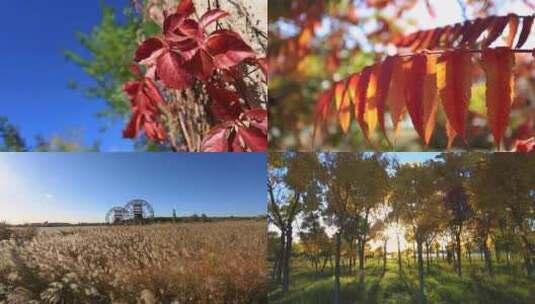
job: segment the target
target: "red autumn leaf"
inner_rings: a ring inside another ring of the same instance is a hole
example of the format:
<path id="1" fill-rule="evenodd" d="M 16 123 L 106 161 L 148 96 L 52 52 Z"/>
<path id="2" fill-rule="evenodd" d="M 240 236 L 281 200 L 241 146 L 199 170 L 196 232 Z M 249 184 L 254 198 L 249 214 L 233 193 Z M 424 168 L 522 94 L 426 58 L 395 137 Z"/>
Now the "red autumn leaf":
<path id="1" fill-rule="evenodd" d="M 258 109 L 253 109 L 245 112 L 244 115 L 249 121 L 252 126 L 259 129 L 266 134 L 267 134 L 268 126 L 268 118 L 267 111 L 261 108 L 256 108 Z"/>
<path id="2" fill-rule="evenodd" d="M 135 53 L 134 59 L 137 63 L 148 58 L 155 52 L 163 48 L 164 44 L 162 40 L 158 38 L 154 37 L 146 40 L 139 46 Z"/>
<path id="3" fill-rule="evenodd" d="M 486 75 L 487 80 L 486 87 L 486 94 L 487 114 L 490 124 L 496 145 L 499 147 L 508 124 L 513 100 L 513 78 L 514 54 L 507 46 L 493 49 L 484 49 L 482 52 L 482 65 Z"/>
<path id="4" fill-rule="evenodd" d="M 211 110 L 215 118 L 219 121 L 229 121 L 234 120 L 238 118 L 241 112 L 241 108 L 239 100 L 239 96 L 237 92 L 229 90 L 216 87 L 212 85 L 208 85 L 207 88 L 208 93 L 212 99 Z"/>
<path id="5" fill-rule="evenodd" d="M 190 74 L 184 68 L 184 59 L 178 54 L 170 50 L 166 50 L 157 60 L 157 71 L 158 75 L 166 86 L 179 90 L 187 89 L 192 83 L 192 78 Z"/>
<path id="6" fill-rule="evenodd" d="M 228 132 L 228 128 L 224 126 L 217 126 L 208 132 L 208 134 L 206 135 L 201 148 L 203 152 L 229 152 Z"/>
<path id="7" fill-rule="evenodd" d="M 527 40 L 529 36 L 533 23 L 535 16 L 531 15 L 532 16 L 523 17 L 522 30 L 519 36 L 518 42 L 517 43 L 516 48 L 521 48 Z"/>
<path id="8" fill-rule="evenodd" d="M 508 22 L 509 28 L 509 33 L 507 37 L 507 43 L 506 43 L 509 48 L 511 48 L 513 44 L 518 28 L 519 24 L 519 18 L 518 16 L 514 14 L 510 14 L 509 17 L 509 24 Z"/>
<path id="9" fill-rule="evenodd" d="M 411 66 L 405 90 L 406 103 L 408 111 L 416 131 L 420 136 L 421 138 L 425 138 L 424 129 L 424 120 L 423 122 L 424 110 L 423 104 L 424 82 L 426 73 L 427 61 L 426 55 L 422 54 L 417 54 L 411 58 L 410 65 Z"/>
<path id="10" fill-rule="evenodd" d="M 244 151 L 261 152 L 266 151 L 268 146 L 267 133 L 267 112 L 263 109 L 254 109 L 246 112 L 241 115 L 240 119 L 233 122 L 226 122 L 215 127 L 208 133 L 202 145 L 203 152 L 246 152 Z"/>
<path id="11" fill-rule="evenodd" d="M 380 71 L 377 83 L 376 101 L 377 109 L 378 121 L 385 138 L 389 141 L 388 137 L 386 135 L 385 121 L 384 117 L 386 100 L 387 98 L 393 71 L 395 59 L 396 61 L 398 57 L 392 56 L 388 56 L 380 66 Z"/>
<path id="12" fill-rule="evenodd" d="M 229 13 L 225 11 L 219 9 L 215 9 L 207 12 L 201 17 L 199 24 L 200 27 L 204 29 L 212 23 L 216 21 L 229 15 Z"/>
<path id="13" fill-rule="evenodd" d="M 158 142 L 163 142 L 167 140 L 165 129 L 159 121 L 159 116 L 161 113 L 159 105 L 164 103 L 163 99 L 157 88 L 150 78 L 144 78 L 136 81 L 129 82 L 124 85 L 124 90 L 131 102 L 132 106 L 132 116 L 126 128 L 123 132 L 123 136 L 127 138 L 136 138 L 142 129 L 143 129 L 149 139 Z"/>
<path id="14" fill-rule="evenodd" d="M 370 82 L 370 78 L 373 67 L 369 66 L 364 68 L 360 75 L 359 79 L 358 84 L 354 92 L 355 100 L 354 98 L 355 108 L 355 115 L 363 133 L 366 139 L 368 140 L 368 127 L 364 117 L 366 108 L 368 86 Z"/>
<path id="15" fill-rule="evenodd" d="M 195 11 L 195 9 L 192 0 L 181 0 L 181 1 L 177 7 L 177 8 L 176 12 L 179 14 L 183 14 L 187 16 L 188 16 L 194 13 Z"/>
<path id="16" fill-rule="evenodd" d="M 494 17 L 493 21 L 489 30 L 489 33 L 487 37 L 482 43 L 482 47 L 487 47 L 491 44 L 501 35 L 505 28 L 508 22 L 509 18 L 506 16 L 500 16 L 498 17 Z"/>
<path id="17" fill-rule="evenodd" d="M 243 147 L 253 152 L 263 152 L 267 150 L 268 146 L 267 135 L 259 129 L 254 127 L 250 127 L 248 128 L 238 128 L 238 133 L 234 140 L 239 140 L 237 141 L 243 142 Z"/>
<path id="18" fill-rule="evenodd" d="M 514 144 L 513 145 L 513 151 L 511 152 L 521 152 L 526 153 L 531 152 L 535 152 L 535 138 L 529 138 L 531 139 L 523 140 L 516 140 Z"/>
<path id="19" fill-rule="evenodd" d="M 437 67 L 437 85 L 444 110 L 452 129 L 466 141 L 465 124 L 469 101 L 471 96 L 472 72 L 472 61 L 470 53 L 463 50 L 455 50 L 446 53 L 439 59 L 439 63 Z"/>
<path id="20" fill-rule="evenodd" d="M 227 69 L 236 66 L 244 60 L 251 58 L 256 58 L 256 53 L 243 41 L 239 35 L 234 32 L 227 30 L 219 30 L 209 36 L 206 41 L 206 49 L 213 57 L 216 68 Z"/>
<path id="21" fill-rule="evenodd" d="M 334 87 L 334 92 L 335 104 L 337 113 L 337 117 L 341 127 L 344 133 L 347 133 L 350 123 L 350 102 L 349 98 L 347 94 L 347 86 L 346 81 L 343 80 L 336 83 Z"/>

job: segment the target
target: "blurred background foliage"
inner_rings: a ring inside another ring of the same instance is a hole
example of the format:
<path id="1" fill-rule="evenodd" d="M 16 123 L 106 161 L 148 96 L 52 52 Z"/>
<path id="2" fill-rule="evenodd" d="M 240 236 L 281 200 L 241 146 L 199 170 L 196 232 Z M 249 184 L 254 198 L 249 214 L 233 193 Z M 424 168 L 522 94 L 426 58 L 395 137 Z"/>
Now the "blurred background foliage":
<path id="1" fill-rule="evenodd" d="M 423 146 L 408 117 L 403 120 L 399 134 L 392 147 L 377 130 L 371 140 L 377 144 L 374 148 L 367 145 L 357 124 L 354 120 L 348 134 L 344 134 L 334 119 L 320 128 L 313 144 L 314 120 L 314 108 L 320 92 L 339 80 L 360 71 L 363 67 L 397 52 L 391 41 L 397 36 L 417 30 L 446 25 L 425 23 L 425 20 L 436 20 L 437 16 L 444 13 L 443 1 L 409 0 L 404 1 L 388 0 L 297 0 L 293 1 L 269 1 L 269 62 L 270 70 L 269 93 L 270 115 L 270 148 L 277 151 L 318 149 L 335 151 L 384 150 L 410 151 L 415 150 L 445 150 L 448 142 L 443 111 L 439 110 L 434 134 L 428 147 Z M 525 139 L 535 136 L 535 77 L 533 73 L 533 61 L 531 55 L 517 55 L 517 65 L 515 69 L 517 80 L 516 94 L 511 123 L 506 135 L 506 146 L 510 146 L 515 139 Z M 468 146 L 458 138 L 453 148 L 494 149 L 494 145 L 486 117 L 484 76 L 480 68 L 473 72 L 478 81 L 474 82 L 469 117 Z M 447 24 L 486 16 L 509 13 L 510 8 L 528 7 L 530 3 L 522 0 L 459 0 L 447 2 L 459 10 L 459 20 L 447 20 Z M 386 120 L 389 138 L 395 138 L 388 113 Z M 525 15 L 526 11 L 514 11 Z"/>

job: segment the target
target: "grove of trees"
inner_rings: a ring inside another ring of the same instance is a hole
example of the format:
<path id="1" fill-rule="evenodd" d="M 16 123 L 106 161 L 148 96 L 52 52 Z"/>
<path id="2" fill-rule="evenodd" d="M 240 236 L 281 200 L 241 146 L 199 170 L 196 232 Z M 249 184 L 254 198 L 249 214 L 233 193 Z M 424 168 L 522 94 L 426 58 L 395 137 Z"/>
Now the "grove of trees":
<path id="1" fill-rule="evenodd" d="M 316 276 L 324 272 L 332 273 L 332 303 L 341 303 L 341 276 L 351 273 L 360 286 L 364 284 L 366 273 L 365 265 L 376 258 L 386 272 L 388 258 L 396 262 L 398 275 L 402 278 L 411 266 L 417 269 L 418 281 L 414 301 L 427 303 L 426 281 L 435 263 L 448 260 L 449 270 L 460 278 L 484 276 L 491 278 L 496 275 L 496 265 L 509 274 L 535 280 L 535 158 L 531 154 L 513 153 L 445 153 L 420 163 L 402 163 L 391 153 L 270 153 L 268 177 L 270 234 L 270 258 L 273 266 L 271 279 L 284 296 L 292 290 L 292 271 L 297 259 L 304 259 L 309 262 Z M 397 248 L 387 248 L 387 239 L 397 237 Z M 404 235 L 407 244 L 404 250 L 400 249 L 400 234 Z M 481 263 L 476 263 L 476 257 L 480 257 Z"/>

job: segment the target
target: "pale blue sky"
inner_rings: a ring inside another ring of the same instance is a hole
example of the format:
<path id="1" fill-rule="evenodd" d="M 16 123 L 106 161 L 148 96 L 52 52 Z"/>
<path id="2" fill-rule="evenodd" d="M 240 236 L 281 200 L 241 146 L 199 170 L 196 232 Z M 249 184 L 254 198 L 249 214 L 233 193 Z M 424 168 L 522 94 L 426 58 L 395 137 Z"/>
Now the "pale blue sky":
<path id="1" fill-rule="evenodd" d="M 123 205 L 130 199 L 141 198 L 151 202 L 157 216 L 171 216 L 172 209 L 176 207 L 178 215 L 206 214 L 215 216 L 224 215 L 241 215 L 254 216 L 266 213 L 266 162 L 264 154 L 256 153 L 175 154 L 165 153 L 19 153 L 0 153 L 0 221 L 5 220 L 11 223 L 54 221 L 76 222 L 83 221 L 103 221 L 108 208 L 118 205 Z"/>

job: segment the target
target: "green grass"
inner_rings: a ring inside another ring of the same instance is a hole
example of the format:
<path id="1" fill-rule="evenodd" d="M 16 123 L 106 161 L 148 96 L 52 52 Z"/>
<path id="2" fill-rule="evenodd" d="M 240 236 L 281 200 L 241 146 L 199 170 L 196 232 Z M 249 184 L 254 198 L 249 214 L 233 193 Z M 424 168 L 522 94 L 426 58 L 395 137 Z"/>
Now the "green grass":
<path id="1" fill-rule="evenodd" d="M 473 265 L 463 264 L 463 276 L 459 277 L 454 271 L 453 266 L 443 262 L 433 264 L 425 279 L 426 295 L 428 303 L 447 304 L 454 303 L 465 304 L 510 304 L 535 303 L 535 279 L 529 279 L 523 273 L 509 269 L 503 265 L 497 265 L 496 269 L 497 273 L 494 277 L 490 277 L 482 270 L 483 266 L 480 261 L 474 261 Z M 404 271 L 399 273 L 396 261 L 392 260 L 387 263 L 387 271 L 382 273 L 382 266 L 375 261 L 367 261 L 365 280 L 363 286 L 359 286 L 357 272 L 350 273 L 344 272 L 341 278 L 341 303 L 385 303 L 394 304 L 415 303 L 418 286 L 418 273 L 412 260 L 410 267 L 404 263 Z M 334 277 L 331 269 L 327 267 L 323 273 L 316 275 L 310 265 L 300 258 L 294 258 L 292 262 L 290 291 L 285 297 L 279 285 L 271 283 L 270 303 L 316 303 L 320 304 L 331 303 L 334 287 Z"/>

